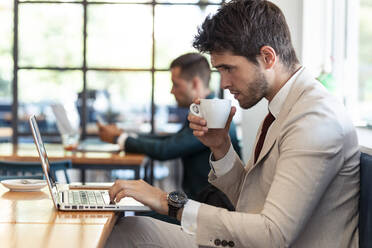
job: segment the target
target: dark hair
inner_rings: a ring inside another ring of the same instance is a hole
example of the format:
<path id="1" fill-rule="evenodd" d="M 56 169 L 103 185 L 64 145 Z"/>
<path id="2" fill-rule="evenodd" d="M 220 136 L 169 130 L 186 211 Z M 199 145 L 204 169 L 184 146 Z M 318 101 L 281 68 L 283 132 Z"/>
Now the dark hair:
<path id="1" fill-rule="evenodd" d="M 180 75 L 183 79 L 187 80 L 191 80 L 193 77 L 197 76 L 202 80 L 205 87 L 208 87 L 211 74 L 211 70 L 208 62 L 206 58 L 200 54 L 196 53 L 188 53 L 183 55 L 182 55 L 171 62 L 170 68 L 180 67 L 181 71 Z"/>
<path id="2" fill-rule="evenodd" d="M 271 47 L 275 50 L 283 64 L 290 69 L 298 62 L 291 40 L 289 29 L 282 11 L 274 4 L 268 1 L 258 0 L 234 0 L 222 5 L 214 16 L 208 16 L 203 23 L 198 29 L 198 33 L 194 39 L 193 46 L 201 52 L 216 52 L 229 51 L 236 55 L 243 56 L 253 63 L 257 64 L 257 55 L 259 55 L 261 47 L 266 45 Z"/>

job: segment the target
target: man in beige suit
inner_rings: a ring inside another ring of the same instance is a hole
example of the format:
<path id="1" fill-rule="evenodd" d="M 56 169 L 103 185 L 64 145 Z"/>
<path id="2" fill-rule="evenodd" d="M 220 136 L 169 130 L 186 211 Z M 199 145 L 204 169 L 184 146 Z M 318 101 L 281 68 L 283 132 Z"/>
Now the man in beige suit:
<path id="1" fill-rule="evenodd" d="M 206 19 L 194 41 L 194 46 L 202 52 L 210 52 L 213 66 L 221 73 L 221 87 L 230 90 L 242 108 L 249 108 L 265 97 L 269 102 L 269 111 L 256 138 L 256 146 L 247 165 L 243 164 L 232 147 L 228 131 L 229 125 L 236 110 L 232 107 L 226 128 L 209 130 L 204 119 L 192 115 L 188 117 L 195 136 L 212 151 L 209 181 L 222 190 L 236 207 L 235 212 L 184 199 L 184 195 L 173 192 L 168 194 L 141 181 L 117 181 L 110 191 L 111 197 L 118 200 L 126 196 L 132 196 L 160 213 L 177 214 L 183 229 L 151 219 L 137 217 L 125 218 L 116 225 L 107 243 L 108 248 L 115 245 L 142 247 L 265 247 L 358 247 L 359 152 L 356 134 L 343 106 L 299 63 L 291 43 L 289 30 L 282 12 L 273 3 L 266 1 L 235 0 L 223 5 L 215 15 Z"/>

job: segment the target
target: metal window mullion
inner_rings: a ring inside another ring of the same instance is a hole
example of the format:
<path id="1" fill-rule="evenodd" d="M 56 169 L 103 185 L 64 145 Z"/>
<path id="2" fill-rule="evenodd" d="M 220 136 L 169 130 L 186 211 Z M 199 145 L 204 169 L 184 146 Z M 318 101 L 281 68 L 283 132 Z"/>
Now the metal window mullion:
<path id="1" fill-rule="evenodd" d="M 12 131 L 13 129 L 12 142 L 14 144 L 18 144 L 18 90 L 18 0 L 14 0 L 14 6 L 13 39 L 13 63 L 14 61 L 13 70 L 13 78 L 12 91 L 13 95 L 12 114 Z"/>
<path id="2" fill-rule="evenodd" d="M 83 74 L 83 88 L 81 98 L 81 119 L 82 135 L 82 139 L 85 139 L 87 134 L 86 129 L 88 112 L 87 105 L 87 63 L 86 59 L 87 47 L 87 1 L 85 0 L 83 2 L 83 12 L 84 16 L 83 23 L 83 66 L 82 70 Z"/>
<path id="3" fill-rule="evenodd" d="M 220 5 L 220 3 L 199 2 L 197 3 L 177 2 L 179 3 L 173 2 L 174 3 L 164 2 L 160 2 L 158 3 L 154 1 L 150 2 L 127 2 L 101 1 L 98 1 L 94 2 L 89 2 L 90 5 L 101 5 L 105 4 L 114 5 L 139 5 L 137 4 L 144 5 L 155 5 L 153 4 L 160 5 L 194 5 L 201 6 L 216 5 Z M 64 3 L 71 4 L 83 4 L 86 2 L 85 0 L 72 2 L 70 1 L 53 1 L 47 0 L 49 1 L 42 0 L 38 1 L 34 0 L 35 1 L 19 1 L 19 3 L 24 4 L 66 4 Z M 222 3 L 223 3 L 227 1 L 223 0 Z"/>
<path id="4" fill-rule="evenodd" d="M 106 67 L 108 68 L 100 67 L 86 67 L 87 72 L 88 71 L 109 71 L 128 72 L 150 72 L 153 70 L 150 68 L 114 68 Z M 46 70 L 65 71 L 70 71 L 77 70 L 82 71 L 84 67 L 43 67 L 23 66 L 18 66 L 19 71 L 20 70 Z M 169 71 L 169 69 L 168 69 L 162 68 L 164 69 L 156 69 L 156 71 Z"/>
<path id="5" fill-rule="evenodd" d="M 152 3 L 152 52 L 151 71 L 152 78 L 151 83 L 152 83 L 151 92 L 151 133 L 153 134 L 155 131 L 154 121 L 155 117 L 155 101 L 154 97 L 155 79 L 155 35 L 155 8 L 156 4 L 155 0 L 153 0 Z"/>
<path id="6" fill-rule="evenodd" d="M 154 122 L 155 116 L 155 101 L 154 97 L 155 79 L 155 8 L 156 4 L 155 0 L 153 0 L 152 3 L 152 52 L 151 73 L 152 77 L 151 84 L 152 82 L 151 93 L 151 134 L 155 133 L 155 126 Z M 154 161 L 155 160 L 151 159 L 149 165 L 149 177 L 148 179 L 150 184 L 152 185 L 154 181 Z M 145 170 L 147 169 L 146 167 Z"/>

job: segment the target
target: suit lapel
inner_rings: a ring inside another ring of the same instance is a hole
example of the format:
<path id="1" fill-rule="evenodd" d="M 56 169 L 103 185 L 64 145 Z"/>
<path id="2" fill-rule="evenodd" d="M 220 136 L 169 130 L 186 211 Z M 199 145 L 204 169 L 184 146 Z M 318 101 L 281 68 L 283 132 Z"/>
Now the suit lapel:
<path id="1" fill-rule="evenodd" d="M 288 95 L 278 116 L 274 122 L 273 122 L 268 131 L 261 151 L 257 160 L 253 167 L 255 167 L 266 155 L 271 149 L 279 135 L 280 130 L 281 132 L 281 127 L 292 107 L 300 96 L 305 90 L 304 84 L 308 82 L 313 82 L 312 78 L 306 71 L 305 67 L 304 70 L 299 74 L 297 78 L 293 83 L 290 90 Z M 256 137 L 255 145 L 257 145 L 259 134 Z M 262 125 L 261 123 L 260 131 L 261 132 Z"/>

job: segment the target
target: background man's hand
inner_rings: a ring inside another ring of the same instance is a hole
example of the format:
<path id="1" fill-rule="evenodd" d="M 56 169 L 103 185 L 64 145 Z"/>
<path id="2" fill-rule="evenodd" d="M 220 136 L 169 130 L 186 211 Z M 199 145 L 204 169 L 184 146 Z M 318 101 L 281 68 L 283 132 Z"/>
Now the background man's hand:
<path id="1" fill-rule="evenodd" d="M 119 136 L 123 133 L 123 130 L 118 128 L 115 124 L 105 125 L 103 125 L 97 122 L 97 124 L 99 131 L 99 136 L 101 140 L 107 142 L 111 143 L 115 143 L 115 138 Z"/>
<path id="2" fill-rule="evenodd" d="M 158 188 L 152 186 L 142 180 L 116 180 L 113 186 L 109 189 L 110 200 L 112 201 L 119 202 L 122 198 L 127 196 L 132 197 L 138 201 L 149 207 L 153 210 L 161 214 L 168 215 L 168 210 L 167 193 L 163 191 Z"/>
<path id="3" fill-rule="evenodd" d="M 214 159 L 218 160 L 224 156 L 228 151 L 230 147 L 231 143 L 229 135 L 229 130 L 232 120 L 232 119 L 235 114 L 236 108 L 232 106 L 229 116 L 228 120 L 227 120 L 225 128 L 221 129 L 208 129 L 206 120 L 202 118 L 189 113 L 188 118 L 190 122 L 189 127 L 193 129 L 193 133 L 202 143 L 210 148 L 213 154 Z M 200 99 L 196 99 L 193 103 L 200 104 Z"/>

